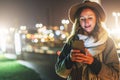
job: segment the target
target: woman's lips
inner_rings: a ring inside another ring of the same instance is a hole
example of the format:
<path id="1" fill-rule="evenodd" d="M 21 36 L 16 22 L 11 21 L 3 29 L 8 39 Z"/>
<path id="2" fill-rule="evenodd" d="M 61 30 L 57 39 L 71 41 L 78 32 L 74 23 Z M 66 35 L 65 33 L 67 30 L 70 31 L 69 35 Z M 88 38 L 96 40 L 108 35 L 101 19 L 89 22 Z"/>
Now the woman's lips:
<path id="1" fill-rule="evenodd" d="M 87 28 L 91 27 L 90 24 L 89 26 L 85 26 L 85 28 Z"/>

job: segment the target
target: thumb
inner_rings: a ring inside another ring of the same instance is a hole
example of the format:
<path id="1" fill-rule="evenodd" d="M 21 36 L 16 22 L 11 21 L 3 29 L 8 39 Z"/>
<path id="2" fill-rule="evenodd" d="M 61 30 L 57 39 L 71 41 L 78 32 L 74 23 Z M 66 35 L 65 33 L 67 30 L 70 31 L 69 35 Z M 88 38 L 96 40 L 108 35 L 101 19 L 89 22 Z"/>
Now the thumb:
<path id="1" fill-rule="evenodd" d="M 92 56 L 88 50 L 88 49 L 85 48 L 86 55 L 91 56 Z"/>

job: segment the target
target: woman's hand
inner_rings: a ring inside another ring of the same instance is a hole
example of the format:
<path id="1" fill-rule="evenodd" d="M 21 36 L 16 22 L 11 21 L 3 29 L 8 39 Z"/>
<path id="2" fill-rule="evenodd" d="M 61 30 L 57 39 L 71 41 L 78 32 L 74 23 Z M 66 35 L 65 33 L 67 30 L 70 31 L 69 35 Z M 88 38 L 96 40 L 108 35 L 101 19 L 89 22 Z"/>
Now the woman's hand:
<path id="1" fill-rule="evenodd" d="M 78 62 L 88 64 L 92 64 L 94 60 L 94 59 L 87 49 L 85 49 L 85 52 L 86 54 L 81 53 L 80 50 L 73 50 L 75 49 L 71 50 L 71 52 L 70 57 L 73 62 Z"/>

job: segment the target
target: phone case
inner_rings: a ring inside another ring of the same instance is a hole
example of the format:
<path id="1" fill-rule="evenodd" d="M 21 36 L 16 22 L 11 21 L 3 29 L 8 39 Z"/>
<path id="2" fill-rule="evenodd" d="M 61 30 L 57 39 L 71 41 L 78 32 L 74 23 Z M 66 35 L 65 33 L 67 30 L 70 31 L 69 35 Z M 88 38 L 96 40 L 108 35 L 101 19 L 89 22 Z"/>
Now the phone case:
<path id="1" fill-rule="evenodd" d="M 74 49 L 79 49 L 82 53 L 86 54 L 85 53 L 84 41 L 82 40 L 75 40 L 74 42 L 73 40 L 72 47 Z"/>

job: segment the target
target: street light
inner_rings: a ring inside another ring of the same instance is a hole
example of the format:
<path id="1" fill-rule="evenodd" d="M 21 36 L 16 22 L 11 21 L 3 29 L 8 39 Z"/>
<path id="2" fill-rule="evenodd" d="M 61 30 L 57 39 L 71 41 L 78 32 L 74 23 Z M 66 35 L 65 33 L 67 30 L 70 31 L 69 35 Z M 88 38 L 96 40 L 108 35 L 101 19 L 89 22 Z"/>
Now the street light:
<path id="1" fill-rule="evenodd" d="M 118 12 L 114 12 L 112 13 L 115 18 L 116 29 L 118 26 L 118 19 L 120 15 L 120 13 Z"/>
<path id="2" fill-rule="evenodd" d="M 69 22 L 69 20 L 67 20 L 63 19 L 62 21 L 61 19 L 61 22 L 64 26 L 65 27 L 65 31 L 67 31 L 68 26 Z"/>
<path id="3" fill-rule="evenodd" d="M 113 12 L 112 14 L 115 18 L 115 23 L 116 27 L 115 28 L 111 30 L 111 34 L 112 34 L 116 44 L 117 49 L 118 48 L 120 48 L 120 34 L 119 29 L 120 31 L 118 18 L 120 17 L 120 13 L 118 12 Z"/>
<path id="4" fill-rule="evenodd" d="M 37 27 L 35 28 L 40 28 L 44 25 L 42 23 L 34 25 Z"/>

